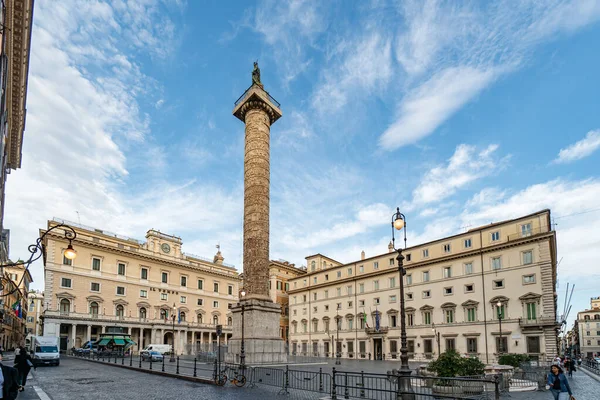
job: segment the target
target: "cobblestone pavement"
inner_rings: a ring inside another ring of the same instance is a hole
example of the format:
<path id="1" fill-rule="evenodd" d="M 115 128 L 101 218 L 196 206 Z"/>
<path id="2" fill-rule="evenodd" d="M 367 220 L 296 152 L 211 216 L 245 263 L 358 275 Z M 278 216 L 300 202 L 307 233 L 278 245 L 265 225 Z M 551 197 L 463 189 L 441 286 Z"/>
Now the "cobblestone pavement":
<path id="1" fill-rule="evenodd" d="M 19 400 L 74 400 L 94 398 L 100 400 L 146 400 L 172 398 L 184 400 L 191 399 L 198 400 L 219 398 L 224 400 L 235 399 L 243 400 L 248 399 L 275 400 L 287 399 L 310 400 L 326 397 L 321 393 L 293 391 L 287 396 L 278 395 L 279 388 L 262 385 L 252 388 L 237 388 L 229 384 L 224 387 L 195 383 L 139 372 L 102 364 L 70 358 L 64 358 L 59 367 L 49 367 L 39 368 L 30 378 L 26 391 L 19 396 Z M 600 382 L 579 370 L 570 381 L 577 400 L 600 400 Z M 549 392 L 543 392 L 510 393 L 510 397 L 503 394 L 502 399 L 521 400 L 553 400 Z M 48 398 L 38 397 L 35 392 L 36 388 L 47 394 Z M 362 364 L 363 369 L 373 371 L 367 364 Z M 295 366 L 296 369 L 304 369 L 304 366 Z M 329 369 L 329 365 L 323 367 Z"/>

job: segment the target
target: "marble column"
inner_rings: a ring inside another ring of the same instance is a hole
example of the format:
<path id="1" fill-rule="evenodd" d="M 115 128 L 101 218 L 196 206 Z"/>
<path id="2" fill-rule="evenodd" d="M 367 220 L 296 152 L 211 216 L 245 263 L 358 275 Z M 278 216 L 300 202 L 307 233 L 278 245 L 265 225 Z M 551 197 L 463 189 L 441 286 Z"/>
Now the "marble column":
<path id="1" fill-rule="evenodd" d="M 143 344 L 144 338 L 144 328 L 140 328 L 139 342 L 138 345 L 138 351 L 143 349 L 144 343 Z"/>
<path id="2" fill-rule="evenodd" d="M 91 325 L 87 325 L 87 341 L 91 341 L 92 339 L 91 335 L 92 327 Z"/>
<path id="3" fill-rule="evenodd" d="M 76 333 L 77 333 L 76 329 L 77 325 L 76 324 L 72 324 L 71 332 L 72 338 L 72 342 L 71 340 L 70 347 L 68 348 L 75 347 L 76 345 Z"/>

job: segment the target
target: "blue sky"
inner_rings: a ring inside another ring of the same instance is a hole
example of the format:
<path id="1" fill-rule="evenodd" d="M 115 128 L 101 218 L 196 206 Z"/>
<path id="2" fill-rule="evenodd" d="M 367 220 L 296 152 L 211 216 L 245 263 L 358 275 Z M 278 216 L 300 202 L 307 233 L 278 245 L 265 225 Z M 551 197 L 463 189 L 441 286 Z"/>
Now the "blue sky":
<path id="1" fill-rule="evenodd" d="M 302 1 L 219 2 L 142 0 L 105 2 L 72 0 L 55 3 L 36 2 L 22 169 L 12 173 L 8 181 L 6 225 L 11 229 L 11 257 L 22 256 L 46 220 L 56 216 L 142 239 L 150 227 L 183 237 L 185 251 L 212 257 L 219 242 L 227 262 L 242 266 L 243 124 L 231 115 L 234 102 L 250 84 L 252 61 L 259 60 L 264 86 L 281 104 L 284 115 L 271 130 L 271 256 L 301 265 L 306 255 L 321 252 L 346 263 L 359 258 L 361 249 L 372 255 L 386 251 L 391 213 L 399 205 L 408 218 L 409 245 L 453 234 L 484 224 L 551 207 L 558 231 L 560 301 L 567 282 L 576 284 L 573 310 L 586 308 L 590 297 L 599 295 L 596 249 L 600 247 L 600 237 L 594 227 L 600 224 L 600 81 L 596 75 L 600 67 L 600 1 L 445 2 L 421 1 L 320 2 Z M 34 287 L 43 288 L 43 267 L 33 266 Z"/>

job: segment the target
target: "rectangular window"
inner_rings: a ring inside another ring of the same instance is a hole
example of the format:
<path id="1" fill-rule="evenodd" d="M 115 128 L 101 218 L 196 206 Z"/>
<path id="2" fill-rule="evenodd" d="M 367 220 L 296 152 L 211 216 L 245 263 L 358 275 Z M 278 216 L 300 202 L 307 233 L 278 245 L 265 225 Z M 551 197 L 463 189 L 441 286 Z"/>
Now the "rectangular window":
<path id="1" fill-rule="evenodd" d="M 380 298 L 375 298 L 374 300 L 374 304 L 377 305 L 381 304 L 380 303 Z"/>
<path id="2" fill-rule="evenodd" d="M 70 259 L 66 257 L 63 254 L 63 264 L 65 265 L 72 266 L 72 259 Z"/>
<path id="3" fill-rule="evenodd" d="M 446 310 L 445 313 L 445 319 L 446 323 L 453 323 L 454 321 L 454 311 L 452 310 Z"/>
<path id="4" fill-rule="evenodd" d="M 166 272 L 162 272 L 161 275 L 161 282 L 164 283 L 168 283 L 168 273 Z"/>
<path id="5" fill-rule="evenodd" d="M 467 309 L 467 320 L 468 322 L 472 322 L 476 321 L 476 309 L 472 307 Z"/>
<path id="6" fill-rule="evenodd" d="M 378 262 L 374 262 L 373 264 L 373 268 L 374 270 L 378 270 L 379 266 Z"/>
<path id="7" fill-rule="evenodd" d="M 68 288 L 72 288 L 72 280 L 69 278 L 62 278 L 61 281 L 61 287 Z"/>
<path id="8" fill-rule="evenodd" d="M 537 319 L 536 308 L 536 303 L 532 302 L 526 304 L 527 312 L 527 319 L 530 320 L 535 320 Z"/>
<path id="9" fill-rule="evenodd" d="M 500 270 L 501 268 L 501 257 L 493 257 L 491 260 L 492 266 L 492 270 Z"/>
<path id="10" fill-rule="evenodd" d="M 147 291 L 145 290 L 140 290 L 140 297 L 143 298 L 147 298 Z"/>
<path id="11" fill-rule="evenodd" d="M 443 272 L 443 274 L 444 278 L 448 278 L 452 277 L 452 272 L 451 267 L 444 267 Z"/>
<path id="12" fill-rule="evenodd" d="M 464 266 L 465 273 L 466 275 L 474 273 L 473 272 L 473 264 L 471 263 L 465 263 Z"/>
<path id="13" fill-rule="evenodd" d="M 325 311 L 329 311 L 329 305 L 325 305 Z"/>
<path id="14" fill-rule="evenodd" d="M 92 258 L 92 270 L 96 271 L 100 271 L 101 265 L 101 259 L 97 258 Z"/>
<path id="15" fill-rule="evenodd" d="M 396 303 L 396 299 L 397 299 L 396 295 L 392 295 L 390 296 L 389 297 L 389 303 Z"/>
<path id="16" fill-rule="evenodd" d="M 341 296 L 341 289 L 339 286 L 337 289 L 336 287 L 336 292 L 337 296 Z"/>
<path id="17" fill-rule="evenodd" d="M 364 307 L 365 305 L 365 300 L 359 300 L 359 306 Z"/>
<path id="18" fill-rule="evenodd" d="M 125 287 L 117 286 L 116 290 L 116 294 L 119 295 L 120 295 L 124 296 L 125 294 Z"/>
<path id="19" fill-rule="evenodd" d="M 426 290 L 422 292 L 422 297 L 425 298 L 429 298 L 431 297 L 430 290 Z"/>
<path id="20" fill-rule="evenodd" d="M 352 295 L 352 286 L 347 286 L 347 295 Z"/>
<path id="21" fill-rule="evenodd" d="M 328 290 L 325 290 L 324 293 L 324 298 L 327 299 L 328 299 Z"/>
<path id="22" fill-rule="evenodd" d="M 453 338 L 447 338 L 445 342 L 446 342 L 446 350 L 455 350 L 455 339 Z"/>
<path id="23" fill-rule="evenodd" d="M 423 248 L 422 253 L 423 258 L 425 258 L 429 257 L 429 253 L 428 249 L 424 249 Z"/>
<path id="24" fill-rule="evenodd" d="M 317 298 L 317 293 L 315 293 L 317 292 L 313 293 L 313 300 L 315 300 L 316 302 Z"/>
<path id="25" fill-rule="evenodd" d="M 450 253 L 451 251 L 451 244 L 445 244 L 444 246 L 443 244 L 443 249 L 444 253 Z"/>
<path id="26" fill-rule="evenodd" d="M 163 301 L 167 301 L 168 299 L 168 294 L 166 293 L 161 293 L 160 295 L 160 299 Z"/>
<path id="27" fill-rule="evenodd" d="M 180 296 L 180 303 L 186 303 L 187 301 L 187 297 L 185 296 Z"/>
<path id="28" fill-rule="evenodd" d="M 496 318 L 500 318 L 504 319 L 505 317 L 505 309 L 504 305 L 499 306 L 501 307 L 496 306 Z"/>
<path id="29" fill-rule="evenodd" d="M 395 315 L 390 315 L 390 326 L 393 327 L 397 327 L 397 316 Z M 413 314 L 409 314 L 407 315 L 411 315 Z M 411 325 L 410 322 L 409 325 Z"/>
<path id="30" fill-rule="evenodd" d="M 504 281 L 503 279 L 501 280 L 494 280 L 493 283 L 493 288 L 495 289 L 504 288 Z"/>
<path id="31" fill-rule="evenodd" d="M 126 267 L 124 263 L 118 263 L 118 275 L 125 276 L 125 271 Z"/>
<path id="32" fill-rule="evenodd" d="M 218 308 L 219 306 L 219 302 L 217 301 L 213 301 L 213 308 Z"/>
<path id="33" fill-rule="evenodd" d="M 467 338 L 467 352 L 471 354 L 477 354 L 478 351 L 477 346 L 477 338 Z"/>
<path id="34" fill-rule="evenodd" d="M 380 281 L 376 280 L 374 281 L 373 282 L 373 289 L 375 290 L 379 290 L 379 282 Z"/>
<path id="35" fill-rule="evenodd" d="M 467 248 L 471 248 L 472 246 L 472 239 L 468 238 L 470 239 L 465 239 L 464 242 L 464 247 Z"/>
<path id="36" fill-rule="evenodd" d="M 391 277 L 390 279 L 389 277 L 389 287 L 391 288 L 395 288 L 395 277 Z"/>
<path id="37" fill-rule="evenodd" d="M 535 353 L 540 353 L 540 337 L 538 336 L 527 336 L 527 352 L 537 354 Z"/>
<path id="38" fill-rule="evenodd" d="M 228 295 L 233 295 L 233 287 L 232 285 L 228 285 Z M 281 283 L 280 281 L 279 283 Z"/>
<path id="39" fill-rule="evenodd" d="M 359 286 L 359 293 L 364 293 L 364 283 L 360 283 Z"/>
<path id="40" fill-rule="evenodd" d="M 429 271 L 423 271 L 423 282 L 428 282 L 429 280 Z"/>
<path id="41" fill-rule="evenodd" d="M 352 268 L 348 268 L 347 270 L 348 276 L 351 276 L 352 274 Z"/>
<path id="42" fill-rule="evenodd" d="M 289 283 L 285 283 L 285 290 L 286 292 L 289 291 Z"/>
<path id="43" fill-rule="evenodd" d="M 183 287 L 187 287 L 187 277 L 185 276 L 181 276 L 180 281 L 180 285 Z"/>
<path id="44" fill-rule="evenodd" d="M 360 265 L 359 268 L 359 272 L 362 273 L 364 272 L 364 265 Z"/>
<path id="45" fill-rule="evenodd" d="M 444 295 L 452 295 L 453 293 L 453 287 L 448 287 L 444 288 Z"/>
<path id="46" fill-rule="evenodd" d="M 213 291 L 216 293 L 220 292 L 219 291 L 219 284 L 215 282 L 213 285 Z"/>
<path id="47" fill-rule="evenodd" d="M 408 323 L 408 326 L 414 326 L 414 314 L 410 313 L 408 314 L 406 314 Z M 396 327 L 397 325 L 396 316 L 392 316 L 394 317 L 394 323 L 393 327 Z"/>
<path id="48" fill-rule="evenodd" d="M 318 309 L 317 307 L 313 307 L 313 312 L 316 313 Z"/>
<path id="49" fill-rule="evenodd" d="M 337 271 L 337 278 L 341 278 L 342 274 L 341 271 Z"/>
<path id="50" fill-rule="evenodd" d="M 203 306 L 203 299 L 197 299 L 197 305 L 199 306 Z"/>
<path id="51" fill-rule="evenodd" d="M 491 240 L 494 241 L 499 241 L 500 239 L 500 232 L 498 231 L 496 231 L 491 233 Z"/>
<path id="52" fill-rule="evenodd" d="M 523 284 L 530 284 L 535 283 L 535 274 L 530 274 L 532 275 L 524 275 L 523 278 Z"/>
<path id="53" fill-rule="evenodd" d="M 90 290 L 94 292 L 100 292 L 100 283 L 91 282 L 91 285 Z"/>
<path id="54" fill-rule="evenodd" d="M 148 279 L 148 269 L 146 268 L 141 268 L 140 274 L 140 278 L 146 280 Z"/>
<path id="55" fill-rule="evenodd" d="M 474 292 L 474 285 L 472 284 L 466 284 L 465 287 L 465 293 L 470 293 Z"/>
<path id="56" fill-rule="evenodd" d="M 325 281 L 328 281 L 328 274 L 325 274 Z"/>
<path id="57" fill-rule="evenodd" d="M 307 295 L 303 295 L 303 302 L 307 302 Z"/>
<path id="58" fill-rule="evenodd" d="M 196 281 L 198 282 L 198 288 L 199 290 L 203 290 L 203 280 L 198 279 L 200 280 Z"/>
<path id="59" fill-rule="evenodd" d="M 423 312 L 423 321 L 425 325 L 430 325 L 431 323 L 431 312 L 427 311 Z"/>
<path id="60" fill-rule="evenodd" d="M 525 265 L 532 264 L 533 262 L 533 256 L 532 251 L 526 251 L 522 253 L 523 260 L 523 264 Z"/>
<path id="61" fill-rule="evenodd" d="M 532 235 L 532 230 L 531 223 L 529 223 L 521 225 L 521 231 L 522 237 L 527 237 Z"/>
<path id="62" fill-rule="evenodd" d="M 411 285 L 412 283 L 412 274 L 407 274 L 406 277 L 406 283 L 407 285 Z"/>
<path id="63" fill-rule="evenodd" d="M 498 353 L 507 353 L 508 351 L 508 338 L 505 336 L 501 337 L 503 338 L 497 337 L 496 338 L 496 348 Z"/>
<path id="64" fill-rule="evenodd" d="M 276 281 L 276 290 L 281 290 L 282 286 L 282 282 L 280 281 Z M 314 277 L 314 283 L 318 282 L 317 281 L 317 277 Z"/>
<path id="65" fill-rule="evenodd" d="M 413 300 L 413 293 L 406 293 L 406 296 L 407 300 Z"/>
<path id="66" fill-rule="evenodd" d="M 348 308 L 352 308 L 353 307 L 353 303 L 354 302 L 350 301 L 346 304 L 348 304 Z"/>

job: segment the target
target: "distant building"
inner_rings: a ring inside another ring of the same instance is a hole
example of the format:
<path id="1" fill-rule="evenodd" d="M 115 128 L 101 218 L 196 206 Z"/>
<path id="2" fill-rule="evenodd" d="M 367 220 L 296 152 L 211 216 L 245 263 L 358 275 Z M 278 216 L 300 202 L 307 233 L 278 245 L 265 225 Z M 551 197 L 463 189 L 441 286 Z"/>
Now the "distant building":
<path id="1" fill-rule="evenodd" d="M 578 335 L 579 354 L 584 358 L 591 358 L 600 355 L 600 297 L 595 297 L 590 300 L 591 309 L 578 312 L 574 328 Z"/>
<path id="2" fill-rule="evenodd" d="M 283 260 L 271 260 L 269 271 L 270 280 L 269 285 L 269 291 L 272 301 L 281 305 L 280 330 L 281 338 L 287 343 L 289 339 L 289 298 L 288 294 L 289 288 L 289 280 L 306 274 L 306 268 L 302 267 L 296 269 L 295 265 Z"/>
<path id="3" fill-rule="evenodd" d="M 26 321 L 27 335 L 33 335 L 35 336 L 42 335 L 43 331 L 40 317 L 41 317 L 43 311 L 44 305 L 44 293 L 37 291 L 30 291 L 29 294 L 29 300 L 28 311 Z"/>
<path id="4" fill-rule="evenodd" d="M 2 276 L 3 298 L 0 300 L 3 304 L 0 313 L 2 324 L 2 328 L 0 331 L 0 343 L 6 349 L 12 348 L 25 344 L 26 330 L 26 323 L 28 316 L 28 304 L 29 286 L 33 280 L 29 271 L 20 266 L 13 267 L 4 267 L 4 275 Z"/>
<path id="5" fill-rule="evenodd" d="M 220 251 L 211 259 L 184 253 L 181 238 L 154 230 L 147 231 L 145 241 L 139 241 L 99 229 L 61 220 L 50 220 L 48 229 L 64 221 L 78 232 L 73 245 L 78 255 L 73 261 L 63 256 L 68 243 L 60 230 L 54 230 L 45 236 L 44 245 L 45 301 L 46 307 L 42 316 L 44 335 L 59 336 L 61 350 L 79 347 L 88 340 L 94 340 L 114 325 L 123 328 L 137 344 L 136 351 L 151 343 L 174 344 L 176 354 L 193 353 L 203 345 L 211 345 L 217 342 L 216 325 L 223 325 L 222 343 L 226 343 L 232 332 L 230 307 L 238 301 L 239 276 L 234 266 L 225 264 Z M 40 236 L 47 231 L 40 229 Z"/>
<path id="6" fill-rule="evenodd" d="M 490 363 L 496 360 L 500 353 L 525 353 L 534 358 L 549 360 L 558 352 L 556 301 L 557 248 L 555 231 L 551 227 L 550 209 L 506 221 L 486 225 L 457 235 L 413 246 L 404 251 L 407 273 L 404 277 L 409 358 L 416 360 L 430 359 L 440 352 L 453 348 L 463 354 L 478 356 L 483 362 Z M 340 352 L 344 358 L 400 359 L 400 343 L 399 273 L 395 254 L 391 242 L 387 252 L 367 258 L 363 252 L 358 260 L 344 264 L 321 254 L 307 257 L 307 274 L 291 280 L 289 289 L 291 330 L 290 334 L 291 352 L 298 354 L 328 356 Z"/>

